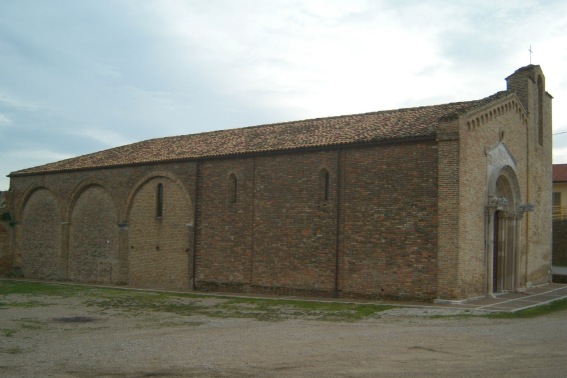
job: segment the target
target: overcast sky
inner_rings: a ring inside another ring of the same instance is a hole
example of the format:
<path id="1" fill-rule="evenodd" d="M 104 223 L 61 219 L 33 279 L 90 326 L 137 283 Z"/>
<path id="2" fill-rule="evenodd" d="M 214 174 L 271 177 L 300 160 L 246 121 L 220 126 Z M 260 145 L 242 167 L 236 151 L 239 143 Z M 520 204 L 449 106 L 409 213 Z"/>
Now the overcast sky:
<path id="1" fill-rule="evenodd" d="M 530 44 L 532 64 L 540 64 L 546 77 L 546 89 L 554 98 L 554 163 L 567 163 L 567 0 L 524 1 L 326 0 L 0 0 L 0 190 L 9 189 L 9 172 L 151 138 L 303 119 L 479 99 L 505 89 L 505 78 L 517 69 L 530 63 Z"/>

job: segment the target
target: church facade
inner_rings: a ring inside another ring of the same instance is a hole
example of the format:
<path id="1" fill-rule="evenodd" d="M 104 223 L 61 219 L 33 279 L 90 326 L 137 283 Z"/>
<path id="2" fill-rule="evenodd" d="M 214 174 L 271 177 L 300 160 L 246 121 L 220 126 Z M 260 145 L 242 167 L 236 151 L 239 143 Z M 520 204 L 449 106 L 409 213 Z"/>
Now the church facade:
<path id="1" fill-rule="evenodd" d="M 179 290 L 262 292 L 283 294 L 457 301 L 499 292 L 519 290 L 551 281 L 551 97 L 545 90 L 545 80 L 541 67 L 529 64 L 507 77 L 507 89 L 480 100 L 309 120 L 149 140 L 11 173 L 9 243 L 12 274 L 29 278 Z"/>

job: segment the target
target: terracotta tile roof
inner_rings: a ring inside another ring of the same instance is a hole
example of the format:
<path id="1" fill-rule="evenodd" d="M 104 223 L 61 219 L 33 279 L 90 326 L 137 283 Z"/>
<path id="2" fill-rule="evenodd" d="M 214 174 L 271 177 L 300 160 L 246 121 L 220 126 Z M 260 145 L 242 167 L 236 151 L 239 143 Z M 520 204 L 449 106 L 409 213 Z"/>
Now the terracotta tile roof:
<path id="1" fill-rule="evenodd" d="M 553 182 L 567 182 L 567 164 L 554 164 L 552 167 L 552 172 Z"/>
<path id="2" fill-rule="evenodd" d="M 127 165 L 239 155 L 244 154 L 354 144 L 370 143 L 379 141 L 413 139 L 423 137 L 434 137 L 437 123 L 443 118 L 451 118 L 508 94 L 504 91 L 480 100 L 368 113 L 273 124 L 154 139 L 139 142 L 11 173 L 10 176 L 26 175 L 30 174 L 122 166 Z"/>

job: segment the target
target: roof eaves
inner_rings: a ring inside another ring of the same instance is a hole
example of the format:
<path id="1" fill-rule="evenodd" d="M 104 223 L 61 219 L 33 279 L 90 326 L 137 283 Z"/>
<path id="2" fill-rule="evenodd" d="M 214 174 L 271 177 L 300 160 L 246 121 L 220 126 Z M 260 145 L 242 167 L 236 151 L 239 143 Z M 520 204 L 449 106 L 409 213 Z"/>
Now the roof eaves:
<path id="1" fill-rule="evenodd" d="M 20 177 L 68 172 L 90 171 L 93 170 L 119 168 L 147 165 L 168 164 L 178 162 L 185 162 L 228 158 L 233 157 L 283 153 L 287 153 L 297 151 L 316 150 L 330 148 L 358 146 L 369 146 L 381 144 L 400 143 L 435 140 L 435 133 L 429 133 L 424 135 L 399 138 L 389 138 L 375 139 L 362 142 L 344 142 L 313 145 L 276 149 L 260 149 L 248 151 L 240 151 L 223 154 L 207 154 L 168 159 L 139 161 L 135 162 L 110 164 L 106 165 L 97 165 L 81 167 L 67 168 L 38 171 L 32 168 L 24 170 L 12 172 L 6 177 Z"/>

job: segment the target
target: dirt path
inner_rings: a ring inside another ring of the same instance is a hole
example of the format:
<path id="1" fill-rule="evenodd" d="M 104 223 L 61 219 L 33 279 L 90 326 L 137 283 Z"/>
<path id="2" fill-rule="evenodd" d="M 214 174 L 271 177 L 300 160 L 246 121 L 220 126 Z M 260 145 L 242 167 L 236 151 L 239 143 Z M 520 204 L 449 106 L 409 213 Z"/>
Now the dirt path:
<path id="1" fill-rule="evenodd" d="M 287 377 L 315 376 L 324 377 L 424 376 L 439 377 L 471 376 L 526 377 L 564 377 L 567 366 L 567 311 L 530 319 L 491 319 L 479 317 L 450 317 L 432 318 L 432 309 L 396 309 L 380 313 L 369 319 L 353 322 L 330 322 L 297 318 L 280 321 L 259 321 L 254 319 L 189 316 L 152 311 L 126 313 L 87 305 L 77 298 L 35 297 L 36 305 L 27 297 L 18 304 L 18 296 L 10 295 L 10 306 L 0 306 L 0 377 L 126 377 L 163 376 L 232 377 L 236 376 Z"/>

